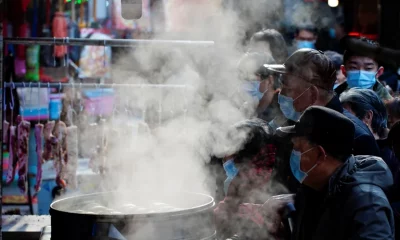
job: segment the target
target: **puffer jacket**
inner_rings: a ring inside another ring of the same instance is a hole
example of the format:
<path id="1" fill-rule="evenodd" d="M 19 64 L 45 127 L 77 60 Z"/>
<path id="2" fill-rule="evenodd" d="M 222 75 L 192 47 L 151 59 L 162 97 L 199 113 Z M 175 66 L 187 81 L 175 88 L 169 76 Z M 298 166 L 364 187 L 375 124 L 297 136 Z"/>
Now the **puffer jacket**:
<path id="1" fill-rule="evenodd" d="M 308 188 L 302 187 L 296 196 L 295 204 L 297 210 L 294 231 L 292 235 L 292 240 L 305 240 L 322 239 L 326 240 L 335 239 L 375 239 L 383 239 L 387 240 L 394 239 L 394 219 L 392 210 L 388 200 L 385 194 L 393 184 L 393 180 L 391 172 L 386 164 L 381 158 L 372 156 L 351 156 L 332 176 L 326 189 L 322 194 L 314 192 Z M 313 195 L 318 197 L 312 199 Z"/>

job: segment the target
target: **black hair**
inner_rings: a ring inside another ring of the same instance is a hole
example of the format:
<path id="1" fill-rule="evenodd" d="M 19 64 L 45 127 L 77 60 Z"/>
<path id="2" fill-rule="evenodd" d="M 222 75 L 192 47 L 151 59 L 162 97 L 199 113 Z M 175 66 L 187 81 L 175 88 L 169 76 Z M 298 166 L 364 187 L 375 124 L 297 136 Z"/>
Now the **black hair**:
<path id="1" fill-rule="evenodd" d="M 241 131 L 246 131 L 246 137 L 240 149 L 237 153 L 235 158 L 235 162 L 240 163 L 246 162 L 256 156 L 265 145 L 272 142 L 272 136 L 267 125 L 263 120 L 257 119 L 251 119 L 243 121 L 238 123 L 233 126 L 234 132 Z"/>
<path id="2" fill-rule="evenodd" d="M 343 104 L 348 105 L 358 118 L 362 120 L 366 115 L 368 111 L 373 111 L 373 116 L 371 126 L 372 130 L 381 138 L 385 137 L 385 130 L 387 127 L 387 119 L 388 119 L 386 107 L 380 97 L 373 91 L 369 89 L 353 88 L 341 94 L 340 100 Z"/>
<path id="3" fill-rule="evenodd" d="M 397 97 L 390 100 L 389 101 L 386 105 L 387 109 L 389 115 L 394 116 L 396 118 L 400 118 L 400 98 L 398 97 Z"/>
<path id="4" fill-rule="evenodd" d="M 332 51 L 325 51 L 324 53 L 331 61 L 334 65 L 336 69 L 336 71 L 340 70 L 340 67 L 343 63 L 343 55 L 340 54 L 336 52 Z"/>
<path id="5" fill-rule="evenodd" d="M 343 62 L 345 65 L 347 61 L 353 56 L 368 56 L 361 53 L 355 52 L 350 49 L 346 49 L 343 56 Z M 364 37 L 359 38 L 360 41 L 368 44 L 375 47 L 379 47 L 379 43 L 375 41 L 368 39 Z M 376 59 L 372 59 L 376 62 L 377 62 L 378 66 L 380 65 L 378 61 Z"/>
<path id="6" fill-rule="evenodd" d="M 390 130 L 388 136 L 389 143 L 392 148 L 396 158 L 400 159 L 400 122 L 398 122 L 394 124 Z"/>
<path id="7" fill-rule="evenodd" d="M 251 46 L 258 42 L 268 42 L 269 44 L 271 53 L 276 62 L 280 64 L 283 64 L 288 56 L 288 52 L 286 43 L 281 33 L 274 29 L 266 29 L 259 32 L 257 32 L 251 37 L 250 42 L 250 46 Z"/>

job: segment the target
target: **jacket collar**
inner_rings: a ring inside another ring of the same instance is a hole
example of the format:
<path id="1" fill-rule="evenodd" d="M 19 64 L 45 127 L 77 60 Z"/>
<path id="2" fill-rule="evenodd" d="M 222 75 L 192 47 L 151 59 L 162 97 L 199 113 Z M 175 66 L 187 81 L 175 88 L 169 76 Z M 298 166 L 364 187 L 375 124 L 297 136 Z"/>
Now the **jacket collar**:
<path id="1" fill-rule="evenodd" d="M 326 106 L 328 108 L 334 110 L 338 112 L 343 113 L 344 110 L 340 101 L 337 95 L 335 94 L 330 101 Z"/>
<path id="2" fill-rule="evenodd" d="M 344 173 L 348 172 L 350 173 L 354 167 L 355 163 L 355 159 L 353 155 L 351 155 L 345 162 L 345 163 L 334 172 L 329 181 L 328 186 L 328 194 L 331 195 L 341 191 L 341 187 L 342 187 L 340 182 L 341 178 L 344 174 Z"/>

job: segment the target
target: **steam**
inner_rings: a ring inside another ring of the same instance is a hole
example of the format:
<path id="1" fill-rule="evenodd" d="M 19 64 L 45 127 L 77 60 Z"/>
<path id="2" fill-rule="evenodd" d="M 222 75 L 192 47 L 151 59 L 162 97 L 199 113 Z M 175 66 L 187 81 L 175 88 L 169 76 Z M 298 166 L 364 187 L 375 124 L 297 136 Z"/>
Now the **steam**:
<path id="1" fill-rule="evenodd" d="M 277 19 L 282 10 L 279 1 L 269 0 L 246 1 L 247 19 L 228 9 L 223 9 L 217 0 L 202 1 L 198 4 L 169 0 L 166 7 L 168 14 L 166 24 L 168 31 L 156 34 L 155 39 L 202 40 L 212 40 L 216 42 L 213 47 L 195 46 L 178 47 L 164 46 L 142 46 L 134 48 L 121 58 L 113 68 L 112 77 L 115 82 L 135 84 L 150 84 L 183 85 L 183 88 L 134 88 L 116 89 L 117 99 L 117 110 L 107 123 L 105 132 L 109 142 L 106 160 L 110 171 L 99 183 L 100 189 L 106 191 L 114 190 L 126 193 L 137 190 L 142 191 L 150 191 L 154 193 L 186 191 L 204 193 L 215 196 L 215 176 L 207 166 L 212 156 L 222 157 L 237 152 L 242 146 L 246 134 L 238 133 L 236 138 L 227 138 L 230 127 L 236 123 L 254 116 L 256 103 L 239 89 L 244 80 L 238 77 L 237 65 L 246 48 L 242 43 L 248 26 L 253 24 L 257 19 L 264 19 L 266 26 Z M 101 137 L 101 131 L 91 131 L 82 145 Z M 267 199 L 269 194 L 273 194 L 275 185 L 271 184 L 269 191 L 265 193 Z M 177 201 L 189 201 L 178 197 Z M 272 19 L 267 19 L 270 14 Z"/>
<path id="2" fill-rule="evenodd" d="M 252 17 L 245 19 L 229 9 L 223 9 L 218 1 L 201 1 L 201 4 L 180 4 L 176 1 L 170 0 L 165 7 L 168 13 L 166 26 L 169 31 L 156 34 L 155 39 L 211 40 L 215 41 L 214 47 L 195 46 L 173 47 L 164 45 L 140 46 L 133 49 L 119 59 L 111 74 L 118 83 L 179 85 L 186 86 L 182 88 L 135 88 L 117 89 L 117 111 L 107 123 L 108 150 L 106 159 L 110 172 L 101 184 L 103 190 L 122 190 L 126 191 L 143 190 L 158 192 L 167 190 L 200 192 L 215 196 L 215 177 L 210 172 L 207 165 L 212 156 L 222 157 L 236 152 L 242 146 L 243 136 L 233 140 L 226 137 L 229 127 L 237 122 L 254 116 L 256 103 L 239 89 L 244 80 L 238 77 L 237 70 L 238 61 L 245 51 L 242 41 L 249 24 L 254 23 L 254 17 L 258 18 L 267 14 L 281 11 L 281 6 L 274 0 L 251 1 L 246 6 L 246 12 Z M 88 138 L 89 143 L 94 138 L 100 138 L 104 132 L 90 131 Z M 134 121 L 132 113 L 138 118 L 132 127 Z"/>

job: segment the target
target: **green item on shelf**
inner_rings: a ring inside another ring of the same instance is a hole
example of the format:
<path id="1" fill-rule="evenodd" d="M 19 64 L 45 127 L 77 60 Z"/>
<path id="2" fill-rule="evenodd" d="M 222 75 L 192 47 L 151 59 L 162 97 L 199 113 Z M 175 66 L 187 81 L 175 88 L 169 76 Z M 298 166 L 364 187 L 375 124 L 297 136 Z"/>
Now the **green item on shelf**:
<path id="1" fill-rule="evenodd" d="M 38 45 L 33 45 L 35 46 L 31 46 L 27 47 L 26 52 L 26 71 L 25 78 L 30 81 L 39 81 L 39 64 L 40 50 L 40 46 Z"/>

